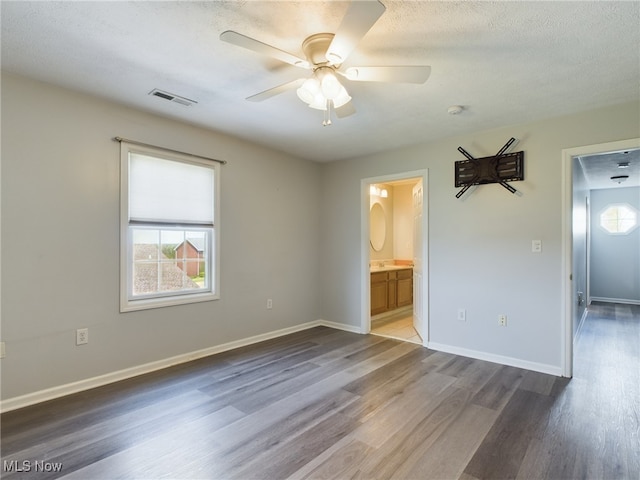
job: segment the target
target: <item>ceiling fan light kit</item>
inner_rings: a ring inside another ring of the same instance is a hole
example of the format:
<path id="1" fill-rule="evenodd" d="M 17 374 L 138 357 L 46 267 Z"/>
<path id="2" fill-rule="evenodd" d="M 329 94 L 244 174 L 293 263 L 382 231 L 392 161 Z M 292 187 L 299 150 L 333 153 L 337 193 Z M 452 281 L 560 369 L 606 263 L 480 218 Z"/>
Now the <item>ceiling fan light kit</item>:
<path id="1" fill-rule="evenodd" d="M 312 77 L 294 80 L 248 97 L 249 101 L 262 101 L 291 89 L 296 89 L 297 96 L 310 107 L 324 111 L 323 125 L 331 125 L 331 109 L 342 109 L 335 114 L 340 118 L 355 113 L 354 107 L 347 107 L 352 98 L 337 77 L 337 73 L 350 81 L 401 83 L 423 84 L 428 79 L 431 70 L 429 66 L 356 66 L 341 70 L 344 62 L 360 41 L 385 11 L 386 7 L 377 0 L 362 1 L 354 0 L 350 4 L 336 33 L 320 33 L 309 36 L 301 43 L 306 60 L 267 44 L 230 30 L 222 33 L 220 39 L 227 42 L 277 59 L 291 65 L 313 71 Z"/>
<path id="2" fill-rule="evenodd" d="M 343 85 L 338 80 L 330 67 L 320 67 L 314 71 L 314 76 L 306 80 L 297 90 L 297 94 L 300 99 L 312 108 L 322 110 L 327 110 L 329 101 L 332 101 L 334 108 L 339 108 L 343 106 L 351 100 L 351 98 Z"/>

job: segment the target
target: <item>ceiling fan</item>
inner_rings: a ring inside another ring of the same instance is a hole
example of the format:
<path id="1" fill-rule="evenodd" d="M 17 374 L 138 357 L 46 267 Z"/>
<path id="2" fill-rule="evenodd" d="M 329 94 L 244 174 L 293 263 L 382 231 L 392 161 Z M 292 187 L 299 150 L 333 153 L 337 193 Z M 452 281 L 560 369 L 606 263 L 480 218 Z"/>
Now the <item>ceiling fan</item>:
<path id="1" fill-rule="evenodd" d="M 386 7 L 379 0 L 363 1 L 353 0 L 350 5 L 336 33 L 319 33 L 309 36 L 303 41 L 302 47 L 306 60 L 297 56 L 234 31 L 228 30 L 219 35 L 221 40 L 277 59 L 281 61 L 313 72 L 310 77 L 297 79 L 250 96 L 247 100 L 257 102 L 262 101 L 289 90 L 296 89 L 298 97 L 310 107 L 325 111 L 323 125 L 331 125 L 331 110 L 333 109 L 338 117 L 344 117 L 356 112 L 346 88 L 339 82 L 338 75 L 351 81 L 403 83 L 425 83 L 432 69 L 428 66 L 356 66 L 342 69 L 344 62 L 360 41 L 385 11 Z"/>

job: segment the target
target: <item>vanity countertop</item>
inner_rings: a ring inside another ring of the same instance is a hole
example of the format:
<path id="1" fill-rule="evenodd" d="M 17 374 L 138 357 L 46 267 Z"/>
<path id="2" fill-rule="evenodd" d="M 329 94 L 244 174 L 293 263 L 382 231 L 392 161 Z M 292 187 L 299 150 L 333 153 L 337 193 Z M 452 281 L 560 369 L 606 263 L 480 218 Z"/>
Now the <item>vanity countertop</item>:
<path id="1" fill-rule="evenodd" d="M 413 268 L 413 266 L 411 265 L 385 265 L 383 266 L 370 266 L 370 272 L 380 272 L 396 270 L 409 269 Z"/>

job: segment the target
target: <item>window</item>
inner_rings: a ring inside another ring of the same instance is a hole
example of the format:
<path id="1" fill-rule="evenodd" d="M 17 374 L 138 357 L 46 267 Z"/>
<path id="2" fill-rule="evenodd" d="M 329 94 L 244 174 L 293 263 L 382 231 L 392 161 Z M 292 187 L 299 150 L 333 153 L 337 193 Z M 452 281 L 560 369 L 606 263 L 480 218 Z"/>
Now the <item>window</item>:
<path id="1" fill-rule="evenodd" d="M 611 204 L 600 214 L 600 224 L 609 234 L 626 234 L 632 231 L 637 225 L 638 212 L 631 206 L 627 204 Z"/>
<path id="2" fill-rule="evenodd" d="M 217 224 L 219 169 L 216 163 L 145 146 L 139 146 L 121 141 L 121 312 L 218 299 L 218 248 L 219 228 Z"/>

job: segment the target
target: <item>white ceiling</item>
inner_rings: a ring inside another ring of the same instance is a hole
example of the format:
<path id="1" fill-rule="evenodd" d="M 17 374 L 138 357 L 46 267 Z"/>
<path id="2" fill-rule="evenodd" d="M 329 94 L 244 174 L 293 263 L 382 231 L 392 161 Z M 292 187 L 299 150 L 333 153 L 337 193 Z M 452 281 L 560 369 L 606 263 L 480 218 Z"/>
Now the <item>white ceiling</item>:
<path id="1" fill-rule="evenodd" d="M 485 129 L 521 123 L 640 99 L 640 2 L 455 2 L 382 0 L 387 9 L 348 59 L 345 65 L 431 65 L 431 76 L 425 85 L 397 85 L 344 81 L 358 113 L 322 127 L 322 112 L 306 107 L 292 90 L 259 103 L 245 101 L 248 96 L 303 76 L 309 72 L 218 40 L 221 32 L 231 29 L 302 57 L 301 42 L 312 33 L 336 31 L 349 3 L 340 1 L 70 2 L 1 1 L 3 70 L 89 93 L 141 109 L 217 130 L 310 160 L 333 161 Z M 155 88 L 195 100 L 197 105 L 187 107 L 148 95 Z M 464 111 L 458 115 L 446 114 L 450 105 L 463 105 Z"/>

